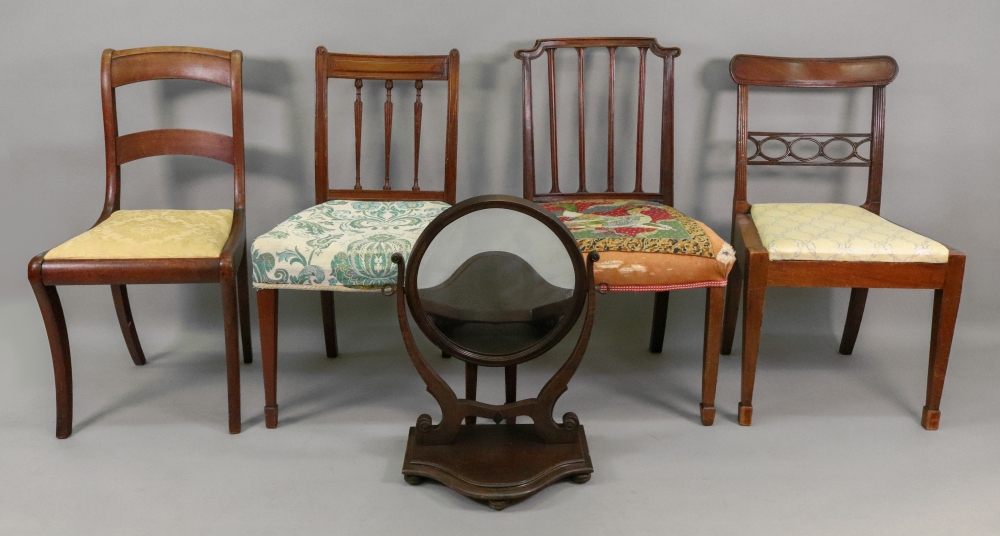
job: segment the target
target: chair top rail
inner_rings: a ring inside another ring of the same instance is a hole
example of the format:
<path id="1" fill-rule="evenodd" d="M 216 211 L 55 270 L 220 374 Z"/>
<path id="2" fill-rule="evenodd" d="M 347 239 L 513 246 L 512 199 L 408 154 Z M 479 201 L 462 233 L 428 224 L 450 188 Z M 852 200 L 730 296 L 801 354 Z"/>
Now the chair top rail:
<path id="1" fill-rule="evenodd" d="M 541 56 L 545 50 L 559 48 L 617 47 L 633 47 L 648 48 L 657 56 L 663 58 L 680 56 L 681 50 L 676 47 L 662 47 L 655 38 L 645 37 L 600 37 L 598 38 L 567 38 L 541 39 L 537 40 L 532 48 L 517 50 L 514 54 L 516 58 L 534 60 Z"/>
<path id="2" fill-rule="evenodd" d="M 109 54 L 111 63 L 111 87 L 115 88 L 132 83 L 162 79 L 190 79 L 208 82 L 227 87 L 231 86 L 231 61 L 234 56 L 243 56 L 239 50 L 230 52 L 196 47 L 147 47 L 122 50 L 106 50 L 104 54 Z"/>
<path id="3" fill-rule="evenodd" d="M 748 55 L 741 54 L 733 57 L 730 63 L 730 73 L 734 81 L 739 85 L 755 86 L 815 88 L 839 88 L 884 86 L 893 81 L 898 72 L 898 65 L 891 56 L 878 56 L 843 58 L 794 58 Z"/>

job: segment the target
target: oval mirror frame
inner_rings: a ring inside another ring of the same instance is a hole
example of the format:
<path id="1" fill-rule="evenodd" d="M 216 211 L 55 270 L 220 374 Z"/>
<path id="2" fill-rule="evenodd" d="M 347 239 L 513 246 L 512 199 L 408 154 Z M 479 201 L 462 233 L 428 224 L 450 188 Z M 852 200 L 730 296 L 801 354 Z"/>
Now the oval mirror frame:
<path id="1" fill-rule="evenodd" d="M 572 234 L 562 221 L 536 204 L 521 198 L 503 195 L 485 195 L 471 198 L 456 204 L 438 215 L 419 236 L 407 261 L 404 285 L 405 298 L 415 321 L 426 336 L 437 346 L 450 355 L 474 364 L 494 367 L 515 365 L 534 359 L 549 350 L 563 339 L 579 318 L 587 297 L 587 277 L 585 260 Z M 478 352 L 457 344 L 438 329 L 422 306 L 417 284 L 420 265 L 429 246 L 442 230 L 464 216 L 485 209 L 505 209 L 524 214 L 543 224 L 556 235 L 570 259 L 574 273 L 573 301 L 566 315 L 543 337 L 532 345 L 508 354 L 490 354 Z"/>

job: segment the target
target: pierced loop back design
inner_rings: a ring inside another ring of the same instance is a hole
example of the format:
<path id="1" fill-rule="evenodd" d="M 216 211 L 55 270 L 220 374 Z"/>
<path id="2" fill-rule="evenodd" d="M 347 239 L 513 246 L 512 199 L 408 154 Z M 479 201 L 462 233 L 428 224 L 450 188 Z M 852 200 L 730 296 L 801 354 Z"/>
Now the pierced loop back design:
<path id="1" fill-rule="evenodd" d="M 517 50 L 515 57 L 522 60 L 523 94 L 523 193 L 525 198 L 540 201 L 551 201 L 569 197 L 618 198 L 635 198 L 659 201 L 669 205 L 673 204 L 673 61 L 681 52 L 679 48 L 667 48 L 660 46 L 654 38 L 570 38 L 537 40 L 532 49 Z M 586 176 L 585 109 L 585 66 L 584 51 L 589 48 L 605 48 L 608 54 L 607 157 L 606 189 L 597 192 L 588 191 Z M 616 58 L 621 56 L 621 48 L 635 48 L 639 59 L 639 74 L 638 79 L 636 169 L 632 191 L 619 192 L 615 190 L 615 132 Z M 560 181 L 558 157 L 557 99 L 555 69 L 558 49 L 573 49 L 576 54 L 577 70 L 578 152 L 578 185 L 575 191 L 563 191 Z M 646 192 L 642 177 L 647 56 L 650 51 L 663 60 L 660 166 L 658 191 Z M 549 193 L 537 193 L 534 157 L 534 116 L 531 73 L 531 62 L 545 53 L 547 66 L 551 184 Z"/>
<path id="2" fill-rule="evenodd" d="M 316 59 L 316 198 L 317 204 L 333 199 L 385 201 L 443 201 L 454 204 L 457 161 L 457 132 L 459 57 L 458 51 L 454 49 L 446 56 L 384 56 L 329 53 L 323 46 L 317 48 Z M 328 157 L 328 82 L 330 78 L 353 79 L 356 90 L 354 99 L 355 179 L 352 189 L 330 188 Z M 423 111 L 422 92 L 424 82 L 447 82 L 447 117 L 443 190 L 422 190 L 419 185 L 419 171 L 421 132 Z M 386 93 L 383 109 L 384 135 L 384 175 L 380 189 L 365 189 L 362 183 L 361 143 L 363 108 L 362 90 L 365 80 L 383 81 Z M 412 184 L 402 188 L 398 179 L 390 176 L 391 151 L 394 105 L 392 94 L 395 82 L 412 81 L 416 92 L 413 110 L 414 124 L 414 171 Z"/>

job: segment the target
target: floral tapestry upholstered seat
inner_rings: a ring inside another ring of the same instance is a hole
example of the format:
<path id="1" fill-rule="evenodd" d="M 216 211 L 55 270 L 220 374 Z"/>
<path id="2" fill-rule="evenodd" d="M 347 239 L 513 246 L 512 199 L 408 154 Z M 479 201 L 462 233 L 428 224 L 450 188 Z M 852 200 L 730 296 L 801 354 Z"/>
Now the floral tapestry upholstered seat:
<path id="1" fill-rule="evenodd" d="M 397 270 L 391 259 L 392 254 L 398 252 L 408 256 L 415 240 L 430 221 L 451 205 L 442 201 L 364 201 L 332 200 L 302 211 L 256 239 L 252 245 L 253 284 L 256 288 L 358 291 L 380 290 L 386 285 L 395 285 Z"/>
<path id="2" fill-rule="evenodd" d="M 802 260 L 837 261 L 947 263 L 949 254 L 946 246 L 892 223 L 869 211 L 857 206 L 829 203 L 775 203 L 752 205 L 751 214 L 770 260 Z"/>
<path id="3" fill-rule="evenodd" d="M 583 253 L 598 251 L 602 258 L 595 266 L 595 281 L 609 290 L 665 291 L 726 285 L 727 277 L 735 259 L 732 247 L 706 226 L 669 206 L 651 201 L 623 199 L 588 199 L 544 203 L 544 207 L 562 220 L 574 235 Z"/>

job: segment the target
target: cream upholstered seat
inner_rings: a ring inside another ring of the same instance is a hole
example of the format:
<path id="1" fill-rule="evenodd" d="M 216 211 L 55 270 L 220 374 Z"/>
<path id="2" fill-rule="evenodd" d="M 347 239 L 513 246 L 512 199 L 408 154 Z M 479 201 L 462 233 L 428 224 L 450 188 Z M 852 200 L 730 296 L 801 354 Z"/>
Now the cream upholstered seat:
<path id="1" fill-rule="evenodd" d="M 104 221 L 87 231 L 48 251 L 44 259 L 140 259 L 163 258 L 211 258 L 219 256 L 230 233 L 233 217 L 232 209 L 214 210 L 116 210 Z"/>
<path id="2" fill-rule="evenodd" d="M 564 221 L 577 240 L 582 252 L 598 251 L 602 258 L 595 266 L 595 281 L 614 290 L 663 291 L 714 286 L 725 286 L 728 274 L 735 260 L 733 249 L 710 228 L 667 205 L 651 201 L 627 199 L 581 199 L 546 203 L 542 206 Z"/>
<path id="3" fill-rule="evenodd" d="M 408 256 L 416 239 L 427 225 L 451 204 L 435 201 L 362 201 L 332 200 L 302 211 L 256 239 L 252 245 L 253 284 L 255 288 L 272 289 L 343 290 L 351 291 L 380 290 L 386 285 L 395 285 L 397 270 L 390 257 L 398 252 Z"/>
<path id="4" fill-rule="evenodd" d="M 752 205 L 751 215 L 770 260 L 809 260 L 834 261 L 944 263 L 948 262 L 948 250 L 944 245 L 895 224 L 863 208 L 851 205 L 828 203 L 775 203 Z"/>

